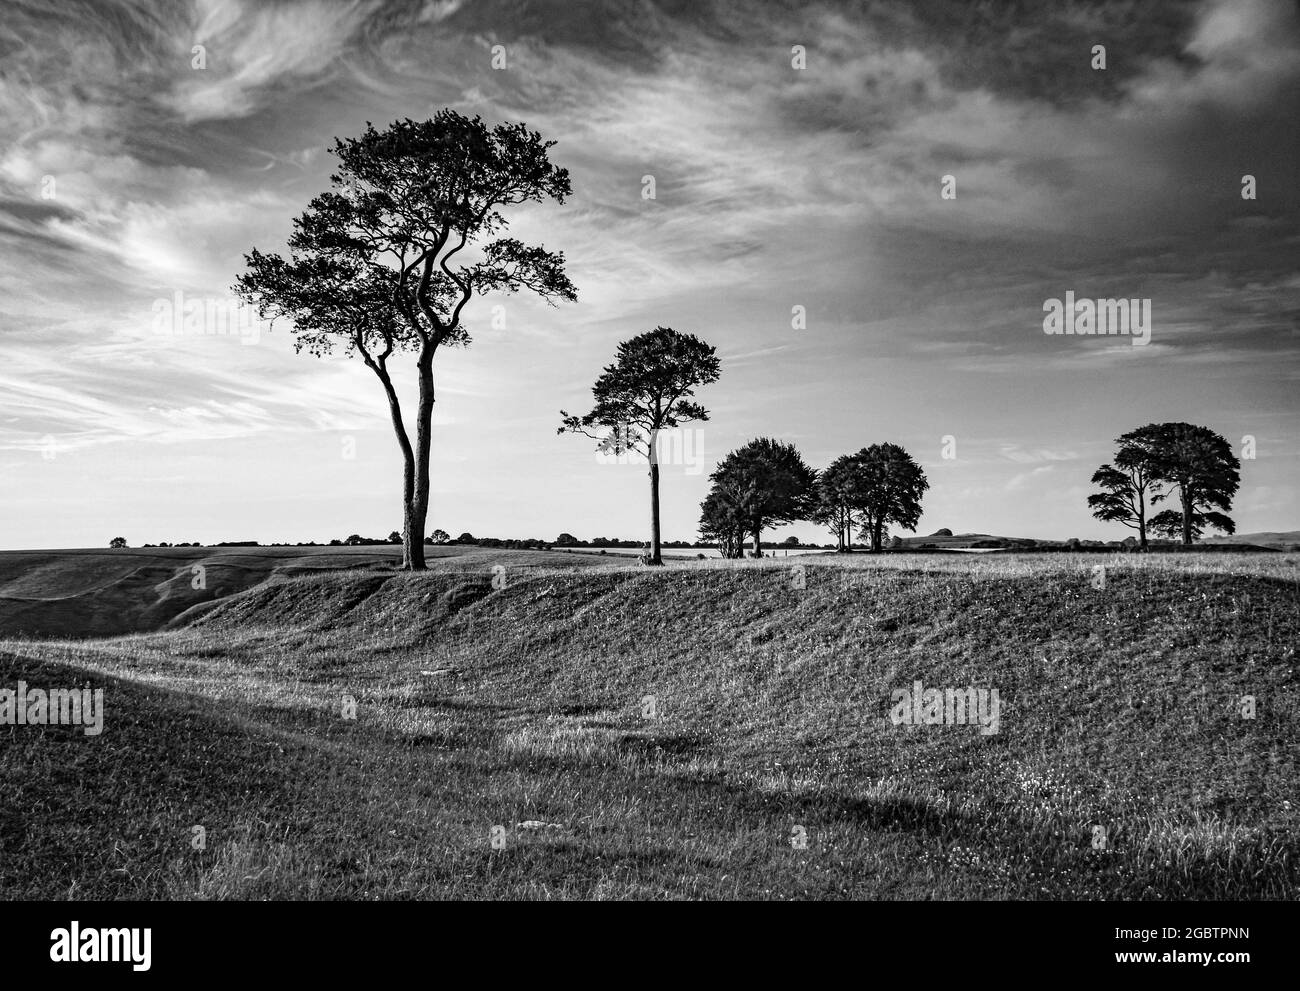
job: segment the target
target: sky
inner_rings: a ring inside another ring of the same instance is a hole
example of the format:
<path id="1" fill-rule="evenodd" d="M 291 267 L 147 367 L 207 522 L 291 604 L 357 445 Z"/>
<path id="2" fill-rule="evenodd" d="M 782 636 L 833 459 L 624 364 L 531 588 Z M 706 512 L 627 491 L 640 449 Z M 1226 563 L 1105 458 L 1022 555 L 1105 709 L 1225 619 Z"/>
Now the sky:
<path id="1" fill-rule="evenodd" d="M 664 540 L 693 540 L 710 473 L 727 452 L 761 435 L 793 442 L 814 468 L 875 442 L 902 444 L 930 478 L 918 531 L 1120 540 L 1131 532 L 1088 515 L 1089 478 L 1123 432 L 1152 421 L 1185 420 L 1218 430 L 1245 459 L 1232 514 L 1239 532 L 1300 529 L 1300 388 L 1300 5 L 1293 1 L 827 4 L 737 0 L 501 0 L 214 2 L 4 0 L 0 5 L 0 548 L 100 547 L 119 534 L 130 542 L 318 541 L 401 529 L 401 461 L 378 380 L 359 361 L 297 354 L 287 325 L 206 334 L 166 319 L 169 303 L 199 300 L 220 313 L 248 250 L 282 251 L 294 218 L 329 182 L 332 139 L 448 107 L 489 121 L 522 121 L 555 143 L 551 158 L 571 172 L 572 197 L 511 212 L 511 235 L 564 253 L 579 301 L 551 306 L 523 295 L 476 298 L 463 313 L 474 343 L 437 355 L 430 528 L 500 537 L 646 537 L 649 505 L 645 465 L 604 463 L 587 438 L 556 434 L 561 411 L 586 412 L 593 382 L 622 340 L 665 325 L 715 344 L 723 374 L 695 397 L 711 412 L 663 460 L 661 491 Z M 1044 303 L 1064 296 L 1151 300 L 1150 338 L 1045 334 Z M 826 542 L 826 532 L 804 523 L 769 532 Z"/>

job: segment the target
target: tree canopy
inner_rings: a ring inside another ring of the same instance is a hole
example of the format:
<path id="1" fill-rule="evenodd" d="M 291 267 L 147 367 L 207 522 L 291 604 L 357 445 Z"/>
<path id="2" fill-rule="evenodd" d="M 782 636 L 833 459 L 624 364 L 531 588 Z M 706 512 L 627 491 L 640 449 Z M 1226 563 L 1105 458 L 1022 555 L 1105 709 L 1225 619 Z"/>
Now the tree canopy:
<path id="1" fill-rule="evenodd" d="M 818 475 L 811 515 L 814 521 L 827 527 L 836 539 L 838 551 L 851 550 L 854 519 L 862 499 L 859 466 L 853 455 L 841 455 Z"/>
<path id="2" fill-rule="evenodd" d="M 717 543 L 720 556 L 724 558 L 739 558 L 743 556 L 744 543 L 750 524 L 749 518 L 743 508 L 743 498 L 730 482 L 715 482 L 701 505 L 701 517 L 699 525 L 699 534 L 703 540 Z"/>
<path id="3" fill-rule="evenodd" d="M 752 534 L 754 556 L 761 556 L 761 531 L 769 526 L 806 519 L 812 511 L 816 472 L 806 464 L 794 445 L 769 438 L 759 438 L 728 454 L 711 476 L 713 488 L 701 508 L 711 527 L 729 520 L 741 521 L 746 533 Z"/>
<path id="4" fill-rule="evenodd" d="M 924 472 L 904 449 L 890 442 L 868 446 L 854 454 L 838 457 L 818 478 L 812 518 L 826 526 L 837 536 L 839 550 L 851 549 L 852 531 L 856 521 L 874 552 L 881 550 L 886 526 L 892 522 L 913 531 L 919 521 L 921 498 L 929 486 Z"/>
<path id="5" fill-rule="evenodd" d="M 921 499 L 930 486 L 923 470 L 902 447 L 891 443 L 869 445 L 853 456 L 858 476 L 856 488 L 864 535 L 869 539 L 872 551 L 880 552 L 885 527 L 891 522 L 914 532 L 921 514 Z"/>
<path id="6" fill-rule="evenodd" d="M 1229 534 L 1235 532 L 1235 523 L 1227 514 L 1240 483 L 1240 463 L 1227 440 L 1209 428 L 1179 421 L 1145 425 L 1121 436 L 1114 464 L 1101 465 L 1091 480 L 1104 490 L 1089 496 L 1088 503 L 1097 518 L 1119 522 L 1138 530 L 1141 547 L 1145 547 L 1147 530 L 1190 544 L 1211 527 Z M 1168 508 L 1146 519 L 1147 498 L 1153 506 L 1177 496 L 1180 509 Z"/>
<path id="7" fill-rule="evenodd" d="M 721 371 L 715 348 L 695 336 L 661 326 L 618 344 L 615 362 L 606 366 L 593 387 L 594 407 L 582 417 L 562 411 L 563 423 L 556 433 L 573 432 L 603 440 L 608 436 L 592 432 L 603 429 L 615 431 L 614 454 L 633 449 L 653 460 L 652 440 L 659 430 L 674 428 L 687 421 L 708 421 L 708 411 L 692 399 L 696 387 L 717 381 Z"/>
<path id="8" fill-rule="evenodd" d="M 1115 441 L 1118 447 L 1113 464 L 1103 464 L 1093 474 L 1091 482 L 1102 490 L 1088 496 L 1088 504 L 1095 518 L 1119 523 L 1137 531 L 1140 549 L 1148 548 L 1149 506 L 1163 491 L 1163 483 L 1157 472 L 1156 456 L 1158 452 L 1158 439 L 1142 429 L 1125 433 Z"/>

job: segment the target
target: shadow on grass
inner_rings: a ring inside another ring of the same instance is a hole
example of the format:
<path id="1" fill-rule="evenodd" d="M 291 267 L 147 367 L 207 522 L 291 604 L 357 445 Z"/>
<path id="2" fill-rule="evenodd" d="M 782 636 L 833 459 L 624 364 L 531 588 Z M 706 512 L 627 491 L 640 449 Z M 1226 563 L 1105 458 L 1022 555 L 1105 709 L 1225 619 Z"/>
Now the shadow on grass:
<path id="1" fill-rule="evenodd" d="M 197 891 L 225 897 L 587 897 L 609 882 L 615 895 L 717 897 L 878 895 L 962 897 L 1197 897 L 1251 866 L 1214 857 L 1186 857 L 1174 873 L 1123 874 L 1125 863 L 1092 856 L 1085 843 L 1049 835 L 1008 808 L 971 812 L 904 795 L 864 797 L 838 789 L 765 788 L 733 772 L 691 770 L 720 758 L 716 744 L 705 735 L 613 727 L 590 758 L 499 750 L 503 714 L 588 714 L 600 708 L 580 703 L 549 709 L 443 699 L 429 700 L 429 713 L 451 724 L 405 732 L 375 720 L 347 721 L 315 711 L 208 698 L 98 674 L 74 665 L 15 656 L 0 661 L 0 681 L 105 688 L 105 733 L 87 738 L 77 726 L 0 728 L 0 782 L 13 800 L 0 822 L 0 892 L 18 898 L 178 897 Z M 848 837 L 825 878 L 791 880 L 789 832 L 795 822 L 812 836 L 810 859 L 820 858 L 820 837 Z M 562 833 L 529 835 L 498 851 L 489 848 L 489 826 L 536 814 L 565 823 Z M 949 866 L 942 858 L 953 849 L 982 851 L 992 861 L 1023 856 L 1016 878 L 1003 878 L 972 862 Z M 862 863 L 885 850 L 897 861 L 886 879 L 865 879 Z M 204 826 L 211 844 L 200 852 L 190 846 L 193 826 Z M 1282 852 L 1292 879 L 1300 850 L 1293 837 Z M 704 871 L 703 887 L 686 889 L 684 879 Z"/>

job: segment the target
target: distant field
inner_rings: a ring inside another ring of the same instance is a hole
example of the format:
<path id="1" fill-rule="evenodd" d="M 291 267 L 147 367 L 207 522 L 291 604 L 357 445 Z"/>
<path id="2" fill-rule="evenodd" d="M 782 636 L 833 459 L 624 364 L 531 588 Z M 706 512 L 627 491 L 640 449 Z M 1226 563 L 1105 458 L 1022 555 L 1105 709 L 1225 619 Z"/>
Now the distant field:
<path id="1" fill-rule="evenodd" d="M 371 568 L 356 548 L 357 570 L 289 577 L 226 597 L 172 630 L 100 640 L 0 640 L 0 686 L 88 684 L 106 689 L 105 732 L 92 738 L 71 727 L 0 727 L 0 894 L 28 898 L 1103 898 L 1114 899 L 1295 898 L 1300 892 L 1300 695 L 1294 650 L 1300 634 L 1299 555 L 1004 555 L 693 562 L 661 569 L 557 567 L 543 555 L 472 550 L 418 576 Z M 920 680 L 928 687 L 996 687 L 1002 700 L 999 732 L 983 735 L 973 726 L 893 725 L 891 692 Z"/>

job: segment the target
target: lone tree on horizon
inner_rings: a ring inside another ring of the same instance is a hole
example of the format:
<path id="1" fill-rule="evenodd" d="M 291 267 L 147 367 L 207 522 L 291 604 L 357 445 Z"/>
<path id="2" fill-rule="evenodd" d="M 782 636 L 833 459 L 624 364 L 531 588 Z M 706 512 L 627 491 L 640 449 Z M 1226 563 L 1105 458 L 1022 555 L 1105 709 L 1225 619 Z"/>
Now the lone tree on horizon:
<path id="1" fill-rule="evenodd" d="M 631 451 L 646 457 L 649 465 L 651 538 L 646 564 L 662 565 L 659 499 L 659 466 L 657 446 L 660 430 L 676 428 L 684 422 L 709 420 L 708 410 L 691 399 L 697 387 L 715 382 L 720 377 L 720 363 L 714 347 L 694 336 L 668 328 L 658 327 L 618 344 L 616 361 L 606 367 L 593 386 L 594 408 L 582 417 L 560 410 L 563 421 L 556 433 L 576 433 L 601 441 L 601 448 L 616 455 Z M 603 436 L 592 432 L 600 427 L 611 432 Z"/>
<path id="2" fill-rule="evenodd" d="M 370 123 L 359 138 L 335 140 L 338 173 L 329 176 L 333 189 L 314 198 L 294 224 L 287 258 L 253 249 L 233 290 L 266 318 L 284 317 L 292 324 L 296 349 L 321 357 L 340 347 L 346 356 L 359 355 L 382 383 L 403 462 L 403 568 L 425 569 L 424 533 L 429 507 L 432 411 L 435 400 L 433 362 L 439 347 L 466 346 L 472 340 L 460 317 L 473 295 L 528 289 L 547 301 L 576 299 L 576 291 L 564 272 L 564 255 L 496 235 L 508 225 L 499 208 L 552 199 L 561 203 L 571 192 L 568 171 L 550 164 L 547 150 L 553 145 L 520 123 L 489 126 L 446 108 L 427 121 L 400 120 L 380 132 Z M 413 354 L 418 394 L 412 443 L 389 362 L 402 352 Z M 472 261 L 457 257 L 468 245 Z"/>

